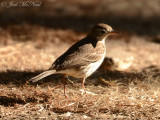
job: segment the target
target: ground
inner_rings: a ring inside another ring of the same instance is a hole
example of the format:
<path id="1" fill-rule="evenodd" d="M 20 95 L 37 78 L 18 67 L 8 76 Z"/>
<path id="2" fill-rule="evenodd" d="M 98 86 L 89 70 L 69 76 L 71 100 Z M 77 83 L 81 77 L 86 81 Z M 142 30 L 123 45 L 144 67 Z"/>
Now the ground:
<path id="1" fill-rule="evenodd" d="M 97 3 L 97 1 L 93 3 L 91 2 L 85 3 L 85 1 L 77 2 L 70 0 L 70 2 L 56 2 L 57 6 L 51 9 L 64 13 L 61 6 L 65 3 L 65 15 L 68 14 L 69 18 L 61 14 L 64 17 L 53 17 L 36 16 L 32 20 L 30 14 L 26 17 L 22 16 L 20 12 L 13 17 L 13 22 L 10 21 L 10 15 L 5 15 L 5 13 L 1 12 L 2 17 L 0 31 L 0 75 L 0 119 L 78 119 L 87 119 L 85 120 L 94 119 L 135 119 L 139 120 L 150 119 L 160 119 L 160 57 L 159 53 L 160 49 L 159 24 L 156 22 L 158 18 L 156 14 L 160 7 L 153 7 L 153 12 L 157 19 L 150 18 L 144 21 L 144 16 L 150 16 L 150 13 L 146 13 L 146 8 L 140 10 L 143 0 L 138 4 L 135 2 L 132 3 L 134 7 L 137 7 L 135 11 L 131 9 L 133 17 L 127 11 L 125 15 L 130 17 L 128 18 L 124 18 L 121 16 L 115 17 L 112 13 L 119 12 L 120 13 L 127 10 L 127 8 L 121 6 L 113 0 L 107 3 L 111 5 L 113 4 L 118 8 L 108 7 L 104 7 L 105 1 L 102 2 L 97 9 L 94 9 L 94 14 L 99 14 L 100 8 L 106 9 L 109 13 L 103 13 L 99 16 L 106 14 L 113 15 L 108 21 L 104 18 L 103 22 L 113 25 L 113 28 L 121 32 L 120 35 L 110 37 L 106 40 L 107 52 L 106 57 L 111 59 L 115 62 L 111 69 L 107 69 L 107 67 L 102 67 L 86 80 L 85 85 L 87 92 L 86 96 L 81 86 L 81 80 L 76 78 L 68 77 L 66 89 L 67 95 L 67 99 L 63 93 L 62 75 L 52 75 L 36 83 L 29 83 L 28 80 L 49 68 L 56 58 L 66 51 L 72 44 L 86 36 L 88 31 L 95 23 L 101 21 L 96 19 L 93 15 L 88 16 L 86 15 L 90 14 Z M 135 17 L 138 10 L 139 10 L 143 13 L 140 19 L 140 22 L 134 21 L 137 17 Z M 145 7 L 150 7 L 155 6 L 158 1 L 154 0 L 151 4 L 147 2 Z M 71 12 L 70 5 L 78 5 L 78 8 L 74 7 L 75 10 Z M 48 9 L 44 7 L 43 15 Z M 86 7 L 88 3 L 92 7 L 90 8 Z M 18 22 L 14 19 L 19 16 Z M 111 19 L 113 19 L 118 18 L 117 22 Z M 67 24 L 62 20 L 67 20 L 68 24 Z M 87 16 L 84 19 L 81 15 Z M 125 5 L 125 0 L 121 1 Z M 70 17 L 76 14 L 78 16 Z M 26 22 L 20 22 L 26 19 Z M 46 15 L 50 16 L 50 12 Z M 79 11 L 78 14 L 74 11 Z M 36 11 L 31 9 L 32 12 Z M 55 11 L 55 16 L 57 15 Z"/>

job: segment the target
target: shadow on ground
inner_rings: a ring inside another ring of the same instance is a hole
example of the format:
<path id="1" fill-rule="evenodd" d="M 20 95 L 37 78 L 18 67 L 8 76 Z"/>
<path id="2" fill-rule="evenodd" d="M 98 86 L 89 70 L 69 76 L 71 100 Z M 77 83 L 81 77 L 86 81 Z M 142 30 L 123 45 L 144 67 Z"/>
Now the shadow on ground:
<path id="1" fill-rule="evenodd" d="M 123 83 L 130 83 L 130 82 L 135 80 L 136 79 L 140 81 L 143 81 L 146 77 L 151 76 L 155 78 L 158 77 L 160 77 L 160 70 L 158 66 L 149 66 L 142 69 L 141 72 L 135 72 L 117 71 L 118 70 L 110 71 L 98 72 L 100 71 L 95 72 L 91 77 L 90 75 L 89 80 L 90 78 L 92 82 L 92 79 L 99 79 L 101 77 L 107 80 L 111 80 L 112 81 L 116 80 Z M 29 72 L 27 71 L 9 71 L 5 72 L 1 72 L 0 75 L 0 84 L 13 84 L 17 86 L 26 84 L 29 79 L 41 73 L 42 71 Z M 44 79 L 37 82 L 34 84 L 43 84 L 45 80 L 45 83 L 49 82 L 53 82 L 57 83 L 58 80 L 61 79 L 62 75 L 58 74 L 54 74 L 54 75 L 49 76 L 45 78 Z M 74 81 L 77 78 L 73 78 Z M 34 85 L 33 83 L 29 83 L 29 84 L 33 84 Z M 94 85 L 94 82 L 93 83 Z"/>
<path id="2" fill-rule="evenodd" d="M 126 31 L 129 33 L 133 33 L 138 35 L 142 35 L 153 36 L 159 34 L 160 24 L 159 26 L 160 17 L 157 16 L 146 19 L 142 18 L 139 16 L 132 18 L 123 17 L 115 16 L 110 15 L 110 17 L 106 16 L 98 16 L 100 17 L 94 16 L 84 16 L 80 17 L 74 16 L 68 16 L 58 17 L 38 15 L 34 14 L 35 15 L 25 15 L 24 17 L 24 13 L 20 14 L 16 14 L 16 12 L 14 15 L 6 16 L 6 13 L 0 13 L 0 14 L 2 17 L 0 21 L 1 26 L 6 27 L 4 26 L 8 26 L 8 24 L 13 25 L 20 25 L 24 23 L 28 23 L 32 25 L 37 25 L 51 28 L 58 29 L 72 29 L 77 32 L 85 32 L 91 29 L 93 25 L 94 25 L 97 23 L 102 22 L 106 23 L 110 25 L 114 28 L 119 31 Z"/>
<path id="3" fill-rule="evenodd" d="M 25 101 L 19 98 L 15 98 L 6 96 L 0 96 L 0 105 L 7 106 L 5 107 L 10 106 L 14 106 L 16 104 L 25 104 Z"/>
<path id="4" fill-rule="evenodd" d="M 41 73 L 42 71 L 29 72 L 25 71 L 10 71 L 10 70 L 6 72 L 1 72 L 0 75 L 0 84 L 5 84 L 5 85 L 9 84 L 13 84 L 17 86 L 19 86 L 23 85 L 27 83 L 27 84 L 31 84 L 32 83 L 28 83 L 28 80 L 33 77 Z M 53 80 L 53 78 L 56 79 L 56 78 L 62 76 L 60 75 L 52 75 L 47 77 L 43 79 L 47 80 L 46 79 L 48 80 L 46 81 L 44 82 L 49 82 Z M 43 84 L 40 82 L 40 81 L 36 83 L 38 83 Z"/>

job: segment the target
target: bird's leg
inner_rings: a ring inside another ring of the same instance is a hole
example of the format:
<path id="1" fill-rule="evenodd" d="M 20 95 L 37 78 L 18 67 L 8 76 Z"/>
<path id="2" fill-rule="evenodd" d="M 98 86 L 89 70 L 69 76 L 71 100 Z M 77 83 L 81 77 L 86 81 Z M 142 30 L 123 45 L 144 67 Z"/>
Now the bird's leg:
<path id="1" fill-rule="evenodd" d="M 85 92 L 86 95 L 86 90 L 84 85 L 85 79 L 84 77 L 82 80 L 82 87 Z"/>
<path id="2" fill-rule="evenodd" d="M 64 89 L 64 96 L 67 97 L 66 92 L 66 86 L 65 88 L 66 82 L 66 75 L 63 75 L 63 79 L 62 77 L 63 81 Z"/>

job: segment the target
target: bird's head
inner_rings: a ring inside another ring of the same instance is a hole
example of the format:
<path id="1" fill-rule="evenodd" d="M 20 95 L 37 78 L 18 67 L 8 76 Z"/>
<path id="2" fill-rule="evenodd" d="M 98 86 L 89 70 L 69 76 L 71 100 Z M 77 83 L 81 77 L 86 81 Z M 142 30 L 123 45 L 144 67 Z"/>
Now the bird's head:
<path id="1" fill-rule="evenodd" d="M 104 39 L 109 35 L 113 33 L 115 33 L 112 28 L 112 27 L 109 26 L 109 25 L 102 23 L 98 23 L 100 24 L 96 24 L 92 29 L 88 35 L 91 36 L 97 40 L 103 40 Z"/>

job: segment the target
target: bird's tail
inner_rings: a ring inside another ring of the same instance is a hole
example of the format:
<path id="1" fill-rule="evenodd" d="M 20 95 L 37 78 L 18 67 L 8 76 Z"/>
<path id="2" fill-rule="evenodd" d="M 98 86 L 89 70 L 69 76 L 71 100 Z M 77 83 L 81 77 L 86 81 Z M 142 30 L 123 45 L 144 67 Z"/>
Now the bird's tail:
<path id="1" fill-rule="evenodd" d="M 55 70 L 50 70 L 46 71 L 30 79 L 29 82 L 36 82 L 42 79 L 43 78 L 55 73 L 57 71 Z"/>

